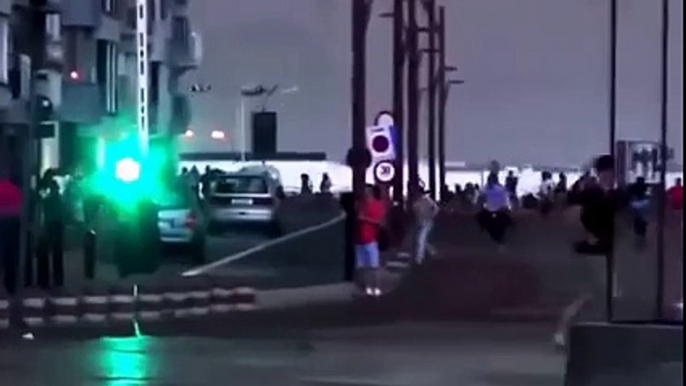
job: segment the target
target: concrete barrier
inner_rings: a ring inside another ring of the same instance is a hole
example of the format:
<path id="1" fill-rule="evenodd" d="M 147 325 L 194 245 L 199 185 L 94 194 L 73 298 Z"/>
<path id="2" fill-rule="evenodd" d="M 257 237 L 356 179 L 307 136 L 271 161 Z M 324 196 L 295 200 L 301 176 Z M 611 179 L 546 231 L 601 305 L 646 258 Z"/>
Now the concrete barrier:
<path id="1" fill-rule="evenodd" d="M 33 289 L 29 289 L 24 294 L 22 301 L 22 317 L 27 326 L 34 328 L 45 326 L 48 318 L 47 309 L 47 301 L 48 295 L 42 291 Z"/>
<path id="2" fill-rule="evenodd" d="M 183 287 L 184 280 L 176 279 L 165 284 L 164 292 L 163 293 L 164 303 L 163 316 L 166 318 L 186 318 L 191 316 L 192 301 L 190 291 L 186 288 Z"/>
<path id="3" fill-rule="evenodd" d="M 73 325 L 78 323 L 80 314 L 79 305 L 79 297 L 68 291 L 53 291 L 47 300 L 49 313 L 49 320 L 52 325 L 60 326 L 65 325 Z"/>
<path id="4" fill-rule="evenodd" d="M 643 385 L 646 380 L 662 378 L 659 383 L 649 383 L 663 386 L 682 385 L 682 377 L 678 377 L 679 371 L 675 369 L 674 364 L 683 364 L 683 325 L 618 324 L 596 323 L 584 323 L 572 327 L 569 342 L 570 346 L 565 383 L 566 386 L 616 386 Z"/>
<path id="5" fill-rule="evenodd" d="M 135 305 L 134 286 L 133 284 L 124 282 L 111 286 L 109 293 L 109 301 L 110 307 L 109 320 L 114 323 L 123 322 L 129 322 L 134 320 L 135 314 Z"/>
<path id="6" fill-rule="evenodd" d="M 87 324 L 103 324 L 107 322 L 109 318 L 109 311 L 110 307 L 109 302 L 109 288 L 105 285 L 87 285 L 82 291 L 80 298 L 80 322 Z"/>
<path id="7" fill-rule="evenodd" d="M 218 277 L 211 279 L 211 300 L 210 307 L 211 313 L 221 314 L 233 311 L 247 311 L 257 309 L 256 302 L 257 302 L 255 289 L 248 287 L 236 287 L 236 283 L 231 280 Z"/>
<path id="8" fill-rule="evenodd" d="M 163 319 L 164 303 L 164 290 L 163 286 L 154 283 L 138 285 L 137 288 L 135 309 L 137 321 L 159 321 Z"/>
<path id="9" fill-rule="evenodd" d="M 0 289 L 0 331 L 8 329 L 10 324 L 10 297 L 5 291 Z"/>

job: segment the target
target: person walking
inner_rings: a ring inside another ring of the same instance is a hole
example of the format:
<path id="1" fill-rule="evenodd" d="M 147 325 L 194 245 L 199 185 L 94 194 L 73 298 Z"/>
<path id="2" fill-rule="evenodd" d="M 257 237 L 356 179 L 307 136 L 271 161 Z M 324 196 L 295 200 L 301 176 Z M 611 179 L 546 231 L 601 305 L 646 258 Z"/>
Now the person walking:
<path id="1" fill-rule="evenodd" d="M 356 245 L 355 249 L 357 274 L 359 288 L 363 290 L 366 295 L 377 297 L 381 295 L 380 280 L 380 267 L 381 263 L 380 258 L 379 239 L 380 231 L 384 224 L 386 213 L 386 206 L 383 200 L 380 188 L 376 186 L 366 186 L 363 196 L 357 204 Z"/>
<path id="2" fill-rule="evenodd" d="M 64 250 L 65 224 L 65 206 L 59 185 L 55 179 L 51 179 L 47 184 L 47 191 L 43 193 L 43 197 L 41 201 L 42 217 L 42 232 L 39 243 L 37 268 L 38 284 L 41 288 L 46 289 L 50 288 L 50 280 L 52 276 L 52 285 L 58 288 L 64 286 L 64 264 L 63 260 Z"/>
<path id="3" fill-rule="evenodd" d="M 325 195 L 329 195 L 331 194 L 332 186 L 332 182 L 330 177 L 327 173 L 323 173 L 322 178 L 320 185 L 320 193 Z"/>
<path id="4" fill-rule="evenodd" d="M 436 202 L 431 199 L 426 191 L 422 191 L 413 205 L 413 212 L 416 225 L 415 226 L 415 242 L 414 261 L 417 265 L 421 265 L 425 260 L 428 250 L 430 247 L 428 240 L 434 225 L 434 221 L 439 212 L 439 207 Z"/>
<path id="5" fill-rule="evenodd" d="M 478 216 L 479 222 L 482 228 L 487 231 L 491 238 L 501 248 L 502 248 L 508 227 L 510 226 L 512 220 L 510 214 L 511 208 L 508 191 L 500 184 L 497 174 L 490 174 L 488 178 L 487 183 L 480 197 L 482 204 L 482 208 Z"/>
<path id="6" fill-rule="evenodd" d="M 639 177 L 634 184 L 629 187 L 628 196 L 631 209 L 633 228 L 634 234 L 638 243 L 642 246 L 644 245 L 648 228 L 648 214 L 651 202 L 648 193 L 648 186 L 645 177 Z"/>
<path id="7" fill-rule="evenodd" d="M 538 196 L 540 213 L 544 218 L 548 216 L 552 210 L 554 206 L 555 195 L 555 191 L 556 185 L 553 180 L 552 175 L 549 171 L 543 171 L 541 177 L 541 184 L 539 188 L 539 192 Z"/>

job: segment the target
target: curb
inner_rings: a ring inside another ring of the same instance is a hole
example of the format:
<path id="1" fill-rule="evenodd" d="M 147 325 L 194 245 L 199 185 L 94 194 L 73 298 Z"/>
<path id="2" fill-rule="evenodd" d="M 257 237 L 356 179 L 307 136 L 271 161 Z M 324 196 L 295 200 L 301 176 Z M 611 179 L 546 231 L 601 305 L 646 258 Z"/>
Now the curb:
<path id="1" fill-rule="evenodd" d="M 31 289 L 25 292 L 22 300 L 18 304 L 22 320 L 28 328 L 37 329 L 45 327 L 72 327 L 115 326 L 139 321 L 151 323 L 169 321 L 201 318 L 213 315 L 222 315 L 230 312 L 258 310 L 257 301 L 257 290 L 250 287 L 239 287 L 226 280 L 199 277 L 185 278 L 181 277 L 164 283 L 148 283 L 139 285 L 125 280 L 112 285 L 102 284 L 87 285 L 80 292 L 62 291 L 47 292 Z M 11 300 L 8 295 L 0 292 L 0 332 L 10 329 Z"/>

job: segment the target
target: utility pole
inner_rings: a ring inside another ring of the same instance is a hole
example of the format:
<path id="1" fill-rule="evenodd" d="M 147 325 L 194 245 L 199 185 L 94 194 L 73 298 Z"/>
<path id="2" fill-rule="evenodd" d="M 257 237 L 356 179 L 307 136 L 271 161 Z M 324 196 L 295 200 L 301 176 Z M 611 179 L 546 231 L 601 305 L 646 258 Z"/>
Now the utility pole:
<path id="1" fill-rule="evenodd" d="M 447 97 L 446 70 L 447 66 L 446 59 L 446 30 L 445 9 L 444 5 L 439 7 L 438 36 L 439 69 L 437 79 L 439 97 L 438 114 L 438 152 L 439 184 L 440 192 L 443 193 L 443 190 L 446 185 L 446 111 Z"/>
<path id="2" fill-rule="evenodd" d="M 419 80 L 420 54 L 418 50 L 417 1 L 418 0 L 408 0 L 408 26 L 407 30 L 406 47 L 409 61 L 408 64 L 408 118 L 407 122 L 408 130 L 408 139 L 407 143 L 408 149 L 408 193 L 412 202 L 417 196 L 419 185 L 418 149 L 419 137 Z"/>
<path id="3" fill-rule="evenodd" d="M 397 146 L 396 151 L 396 175 L 393 186 L 393 197 L 397 207 L 404 210 L 404 202 L 405 180 L 404 176 L 405 154 L 405 147 L 404 102 L 404 78 L 405 60 L 407 55 L 404 40 L 405 29 L 404 8 L 404 4 L 405 0 L 394 0 L 393 19 L 393 116 L 396 135 Z"/>
<path id="4" fill-rule="evenodd" d="M 427 128 L 428 134 L 427 142 L 428 146 L 428 186 L 430 197 L 435 201 L 437 197 L 436 176 L 436 85 L 436 5 L 435 0 L 425 0 L 423 4 L 426 9 L 428 26 L 427 31 L 429 46 L 427 52 L 429 56 L 427 72 L 428 94 L 427 102 L 428 122 Z"/>
<path id="5" fill-rule="evenodd" d="M 20 240 L 19 261 L 26 263 L 24 275 L 24 281 L 18 280 L 18 289 L 22 288 L 25 283 L 30 283 L 32 272 L 28 272 L 31 265 L 27 259 L 31 259 L 33 255 L 32 240 L 37 236 L 33 203 L 34 175 L 37 161 L 36 152 L 36 137 L 41 118 L 38 113 L 40 109 L 37 92 L 37 74 L 44 65 L 46 50 L 46 22 L 47 2 L 43 0 L 30 0 L 29 5 L 29 21 L 31 25 L 28 41 L 29 45 L 29 53 L 31 60 L 31 72 L 29 90 L 29 102 L 28 107 L 29 119 L 28 130 L 23 134 L 22 149 L 22 174 L 21 184 L 23 197 L 20 220 Z M 24 265 L 20 264 L 16 274 L 19 275 L 20 269 Z"/>
<path id="6" fill-rule="evenodd" d="M 363 192 L 366 179 L 366 162 L 364 155 L 367 151 L 365 130 L 366 124 L 366 35 L 371 7 L 371 0 L 352 0 L 352 80 L 352 149 L 349 162 L 353 172 L 353 191 L 357 198 Z"/>
<path id="7" fill-rule="evenodd" d="M 661 113 L 660 136 L 660 161 L 661 165 L 660 174 L 660 186 L 658 198 L 657 261 L 656 268 L 657 274 L 656 287 L 655 317 L 659 321 L 663 319 L 665 308 L 665 273 L 665 260 L 666 224 L 665 224 L 667 212 L 667 185 L 668 142 L 668 133 L 669 83 L 669 76 L 670 12 L 669 0 L 662 0 L 661 9 L 662 18 L 661 55 Z"/>

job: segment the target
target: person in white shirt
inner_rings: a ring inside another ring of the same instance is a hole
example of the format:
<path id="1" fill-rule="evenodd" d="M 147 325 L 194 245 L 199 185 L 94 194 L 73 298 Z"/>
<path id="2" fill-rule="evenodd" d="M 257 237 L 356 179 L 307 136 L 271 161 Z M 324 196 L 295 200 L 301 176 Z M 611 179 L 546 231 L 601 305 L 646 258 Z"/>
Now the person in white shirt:
<path id="1" fill-rule="evenodd" d="M 550 213 L 553 208 L 554 204 L 554 200 L 556 185 L 552 178 L 552 174 L 545 170 L 542 174 L 542 181 L 539 190 L 539 206 L 541 214 L 545 217 Z"/>
<path id="2" fill-rule="evenodd" d="M 431 199 L 425 192 L 423 191 L 413 205 L 413 212 L 416 223 L 415 238 L 415 263 L 419 265 L 423 263 L 426 257 L 428 247 L 429 249 L 428 239 L 433 228 L 435 218 L 439 212 L 439 208 L 436 202 Z"/>

